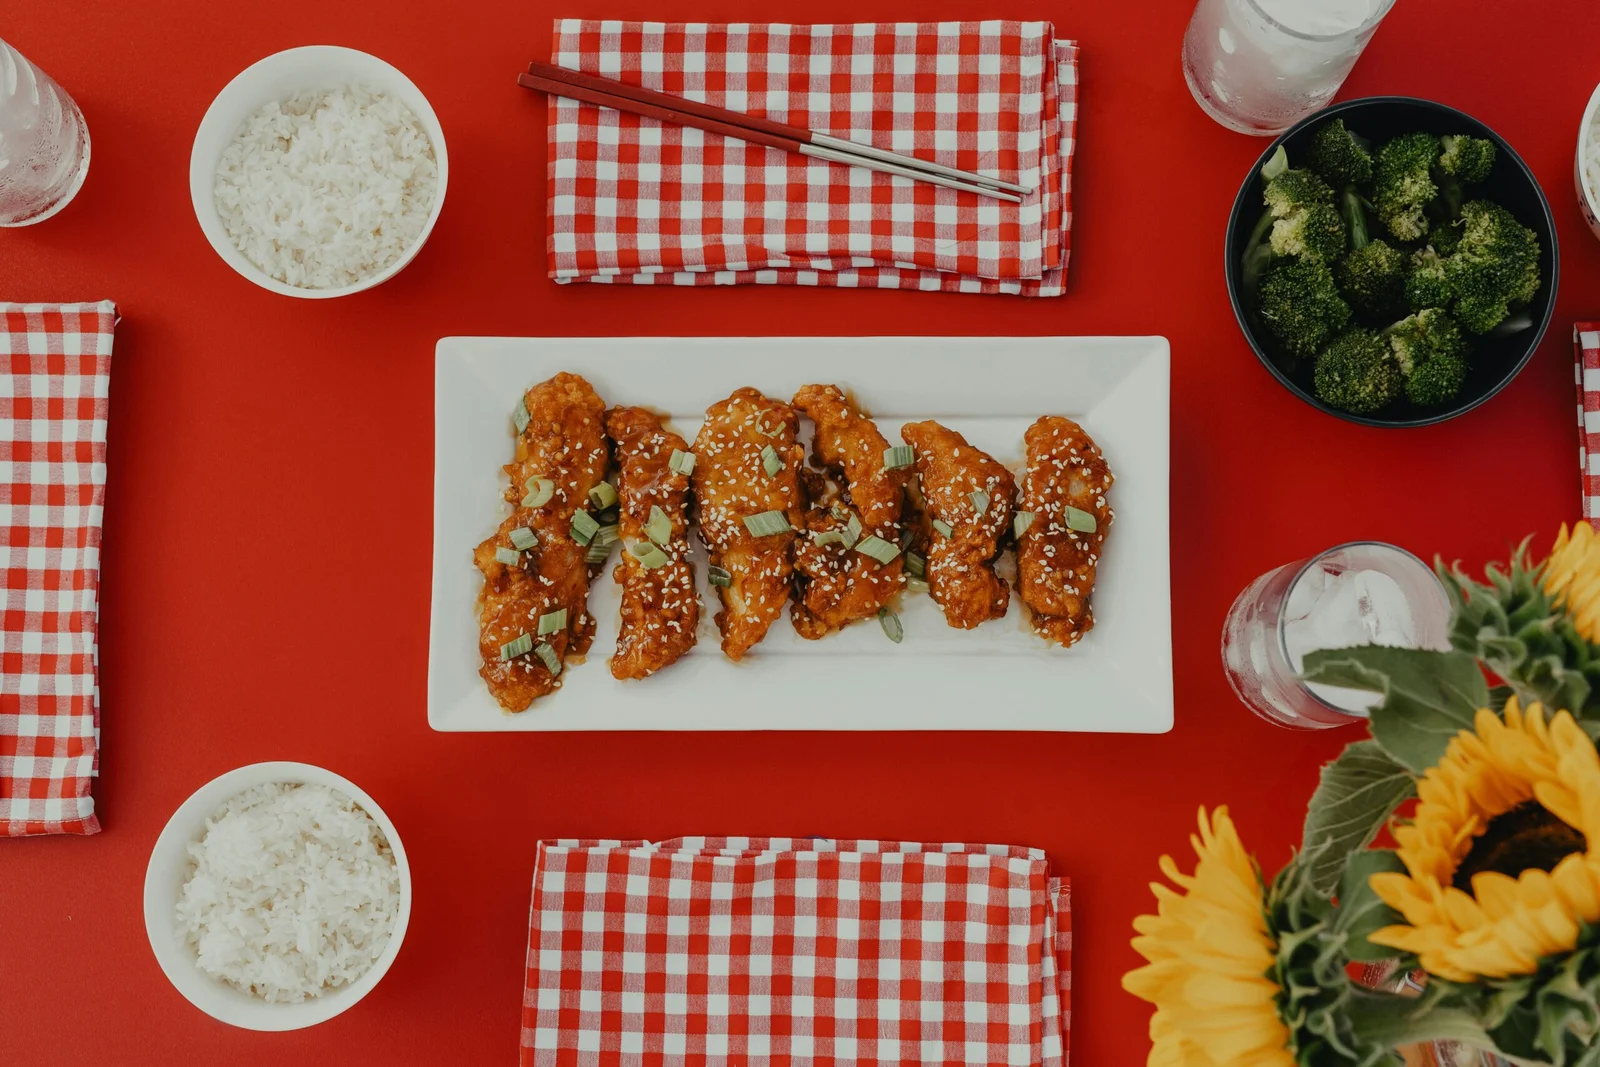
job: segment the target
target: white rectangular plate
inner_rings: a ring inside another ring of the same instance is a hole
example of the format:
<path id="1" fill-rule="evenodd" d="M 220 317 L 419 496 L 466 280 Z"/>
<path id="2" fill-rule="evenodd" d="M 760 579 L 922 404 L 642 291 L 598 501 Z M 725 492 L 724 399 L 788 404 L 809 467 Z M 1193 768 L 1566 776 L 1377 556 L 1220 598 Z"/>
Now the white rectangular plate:
<path id="1" fill-rule="evenodd" d="M 1165 338 L 442 338 L 436 356 L 434 544 L 428 711 L 431 727 L 443 731 L 616 730 L 999 730 L 1165 732 L 1173 717 L 1169 566 L 1169 347 Z M 1064 414 L 1079 420 L 1101 446 L 1117 479 L 1109 499 L 1116 513 L 1094 592 L 1095 629 L 1072 650 L 1051 645 L 1031 634 L 1015 596 L 1008 616 L 967 632 L 950 628 L 928 595 L 903 595 L 904 642 L 895 646 L 870 619 L 815 643 L 798 638 L 785 615 L 745 662 L 734 664 L 721 655 L 703 554 L 696 560 L 704 610 L 698 645 L 678 663 L 643 681 L 617 682 L 606 663 L 615 645 L 619 595 L 608 568 L 596 580 L 589 600 L 599 628 L 586 662 L 569 664 L 562 688 L 519 715 L 503 712 L 478 676 L 476 605 L 483 580 L 471 562 L 473 549 L 508 513 L 502 495 L 514 446 L 510 412 L 522 390 L 562 370 L 584 374 L 608 405 L 640 405 L 671 414 L 670 425 L 692 443 L 706 407 L 746 384 L 785 400 L 806 382 L 835 383 L 852 392 L 894 444 L 904 423 L 933 417 L 1019 470 L 1025 429 L 1040 414 Z"/>

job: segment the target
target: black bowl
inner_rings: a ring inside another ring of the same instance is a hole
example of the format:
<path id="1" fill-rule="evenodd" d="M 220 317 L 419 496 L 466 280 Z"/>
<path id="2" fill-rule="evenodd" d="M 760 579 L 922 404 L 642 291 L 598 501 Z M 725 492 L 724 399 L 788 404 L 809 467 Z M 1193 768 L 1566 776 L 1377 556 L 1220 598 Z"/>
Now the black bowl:
<path id="1" fill-rule="evenodd" d="M 1548 327 L 1554 308 L 1559 269 L 1559 254 L 1553 218 L 1546 198 L 1528 167 L 1505 140 L 1484 124 L 1457 109 L 1436 102 L 1406 97 L 1369 97 L 1336 104 L 1303 119 L 1274 141 L 1251 169 L 1236 198 L 1228 222 L 1225 269 L 1230 299 L 1240 326 L 1256 355 L 1279 382 L 1307 403 L 1341 419 L 1365 425 L 1389 427 L 1424 426 L 1456 417 L 1487 401 L 1513 379 L 1529 361 Z M 1252 313 L 1243 303 L 1240 290 L 1241 257 L 1263 209 L 1261 167 L 1283 145 L 1292 165 L 1301 165 L 1312 133 L 1321 123 L 1342 117 L 1349 129 L 1377 144 L 1404 133 L 1464 134 L 1491 139 L 1498 149 L 1494 169 L 1478 195 L 1500 204 L 1538 235 L 1541 247 L 1541 286 L 1528 310 L 1533 326 L 1508 336 L 1475 338 L 1470 373 L 1458 397 L 1448 407 L 1421 409 L 1403 400 L 1373 415 L 1357 415 L 1331 407 L 1317 398 L 1312 389 L 1312 360 L 1303 360 L 1290 372 Z"/>

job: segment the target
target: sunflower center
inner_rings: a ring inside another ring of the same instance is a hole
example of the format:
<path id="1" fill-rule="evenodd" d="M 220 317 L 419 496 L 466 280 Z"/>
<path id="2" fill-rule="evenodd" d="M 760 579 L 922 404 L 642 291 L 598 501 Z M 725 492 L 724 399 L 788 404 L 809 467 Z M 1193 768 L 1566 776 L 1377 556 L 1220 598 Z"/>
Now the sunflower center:
<path id="1" fill-rule="evenodd" d="M 1567 855 L 1587 851 L 1587 841 L 1583 834 L 1556 817 L 1536 801 L 1527 801 L 1491 819 L 1485 831 L 1476 838 L 1467 854 L 1458 866 L 1452 881 L 1455 888 L 1471 893 L 1471 876 L 1484 871 L 1494 871 L 1515 877 L 1525 870 L 1536 869 L 1549 872 Z"/>

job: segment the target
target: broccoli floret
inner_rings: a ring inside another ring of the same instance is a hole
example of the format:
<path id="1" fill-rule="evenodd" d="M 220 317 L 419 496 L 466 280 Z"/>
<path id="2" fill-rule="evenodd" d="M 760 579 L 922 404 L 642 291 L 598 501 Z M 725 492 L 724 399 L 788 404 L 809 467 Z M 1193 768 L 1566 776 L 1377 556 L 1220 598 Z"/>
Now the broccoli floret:
<path id="1" fill-rule="evenodd" d="M 1405 379 L 1405 393 L 1408 399 L 1418 407 L 1427 408 L 1439 407 L 1455 399 L 1464 384 L 1467 372 L 1467 365 L 1463 357 L 1455 355 L 1435 357 L 1417 368 Z"/>
<path id="2" fill-rule="evenodd" d="M 1384 340 L 1370 330 L 1356 328 L 1338 336 L 1318 357 L 1314 372 L 1315 395 L 1329 405 L 1354 414 L 1368 414 L 1378 411 L 1398 398 L 1403 388 L 1403 376 Z"/>
<path id="3" fill-rule="evenodd" d="M 1418 240 L 1429 231 L 1424 211 L 1439 193 L 1430 173 L 1440 152 L 1438 140 L 1431 135 L 1419 133 L 1400 136 L 1386 143 L 1377 153 L 1375 165 L 1374 198 L 1379 218 L 1396 238 L 1402 241 Z"/>
<path id="4" fill-rule="evenodd" d="M 1358 314 L 1387 321 L 1402 310 L 1405 303 L 1408 261 L 1406 255 L 1379 238 L 1352 251 L 1338 261 L 1334 269 L 1336 281 L 1344 298 Z"/>
<path id="5" fill-rule="evenodd" d="M 1494 143 L 1487 139 L 1468 136 L 1448 135 L 1441 138 L 1441 150 L 1438 160 L 1438 166 L 1442 172 L 1467 183 L 1480 183 L 1487 179 L 1495 162 L 1496 150 Z"/>
<path id="6" fill-rule="evenodd" d="M 1270 242 L 1272 251 L 1278 256 L 1299 256 L 1320 261 L 1330 261 L 1342 254 L 1346 246 L 1344 221 L 1339 212 L 1329 203 L 1317 203 L 1293 212 L 1275 222 L 1271 231 Z"/>
<path id="7" fill-rule="evenodd" d="M 1274 218 L 1286 218 L 1299 211 L 1320 204 L 1332 204 L 1334 197 L 1333 190 L 1316 175 L 1305 169 L 1288 169 L 1269 181 L 1264 191 L 1264 202 Z"/>
<path id="8" fill-rule="evenodd" d="M 1461 238 L 1458 247 L 1445 261 L 1445 273 L 1455 296 L 1451 309 L 1459 323 L 1472 333 L 1488 333 L 1514 310 L 1530 301 L 1540 286 L 1539 260 L 1540 246 L 1536 233 L 1516 221 L 1509 211 L 1493 203 L 1478 201 L 1466 204 L 1462 209 Z"/>
<path id="9" fill-rule="evenodd" d="M 1411 262 L 1411 271 L 1405 282 L 1405 296 L 1407 304 L 1414 312 L 1429 308 L 1447 308 L 1454 294 L 1447 275 L 1444 257 L 1431 245 L 1413 254 Z"/>
<path id="10" fill-rule="evenodd" d="M 1330 268 L 1323 262 L 1301 258 L 1279 260 L 1267 272 L 1261 281 L 1258 314 L 1267 331 L 1286 353 L 1295 357 L 1310 357 L 1347 326 L 1351 317 L 1351 309 L 1340 295 Z"/>
<path id="11" fill-rule="evenodd" d="M 1420 311 L 1390 326 L 1385 332 L 1390 348 L 1399 367 L 1408 376 L 1433 359 L 1443 357 L 1463 358 L 1468 350 L 1468 343 L 1460 327 L 1445 310 L 1430 307 Z"/>
<path id="12" fill-rule="evenodd" d="M 1343 120 L 1337 118 L 1323 124 L 1312 136 L 1308 151 L 1308 166 L 1330 186 L 1341 187 L 1352 184 L 1364 186 L 1371 182 L 1373 174 L 1373 162 L 1369 149 L 1347 129 Z"/>
<path id="13" fill-rule="evenodd" d="M 1434 224 L 1428 236 L 1429 246 L 1440 256 L 1449 256 L 1459 247 L 1462 231 L 1459 223 L 1448 221 L 1441 221 Z"/>

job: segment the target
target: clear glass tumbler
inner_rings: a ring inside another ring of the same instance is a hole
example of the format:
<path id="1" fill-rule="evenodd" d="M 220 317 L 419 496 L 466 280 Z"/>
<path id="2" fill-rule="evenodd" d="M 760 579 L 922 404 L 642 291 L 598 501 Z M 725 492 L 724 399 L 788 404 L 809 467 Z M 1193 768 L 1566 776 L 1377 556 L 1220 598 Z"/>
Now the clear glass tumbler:
<path id="1" fill-rule="evenodd" d="M 1281 566 L 1257 578 L 1238 595 L 1225 620 L 1221 646 L 1225 672 L 1235 693 L 1250 709 L 1269 721 L 1292 728 L 1323 729 L 1363 720 L 1379 697 L 1365 691 L 1302 682 L 1298 676 L 1308 651 L 1373 644 L 1447 650 L 1451 605 L 1433 570 L 1410 552 L 1382 542 L 1354 542 L 1335 547 L 1310 558 Z"/>
<path id="2" fill-rule="evenodd" d="M 0 39 L 0 227 L 24 226 L 40 222 L 57 213 L 73 198 L 83 184 L 90 162 L 90 142 L 86 124 L 76 103 L 50 77 Z"/>
<path id="3" fill-rule="evenodd" d="M 1185 78 L 1199 106 L 1223 126 L 1244 133 L 1275 136 L 1329 101 L 1339 88 L 1394 0 L 1199 0 L 1184 39 L 1182 62 Z"/>

